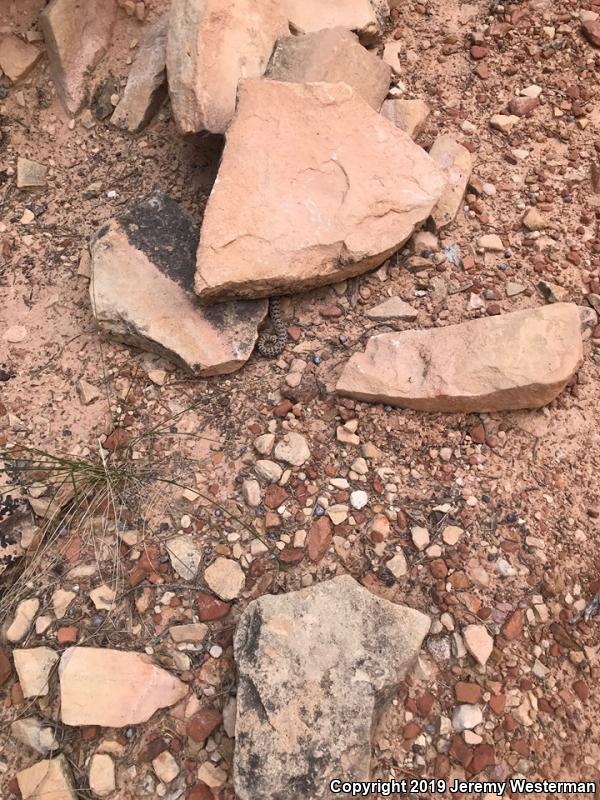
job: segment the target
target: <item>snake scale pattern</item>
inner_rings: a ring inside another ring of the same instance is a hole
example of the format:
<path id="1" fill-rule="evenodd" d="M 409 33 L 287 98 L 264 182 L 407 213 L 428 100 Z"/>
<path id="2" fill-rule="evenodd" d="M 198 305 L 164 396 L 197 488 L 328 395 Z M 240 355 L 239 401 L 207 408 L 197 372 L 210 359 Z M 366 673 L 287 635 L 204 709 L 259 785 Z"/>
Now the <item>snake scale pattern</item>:
<path id="1" fill-rule="evenodd" d="M 285 348 L 287 337 L 287 330 L 282 318 L 280 300 L 277 298 L 272 298 L 269 303 L 269 314 L 273 331 L 271 334 L 263 334 L 259 337 L 257 345 L 259 353 L 266 358 L 274 358 L 280 355 Z"/>

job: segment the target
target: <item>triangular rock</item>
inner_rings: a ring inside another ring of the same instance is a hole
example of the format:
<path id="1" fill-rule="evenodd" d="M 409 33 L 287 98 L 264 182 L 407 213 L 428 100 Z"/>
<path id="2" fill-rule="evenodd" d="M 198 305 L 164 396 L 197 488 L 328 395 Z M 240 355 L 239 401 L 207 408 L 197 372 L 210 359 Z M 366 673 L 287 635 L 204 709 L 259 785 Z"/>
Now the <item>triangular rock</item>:
<path id="1" fill-rule="evenodd" d="M 211 307 L 201 306 L 193 293 L 196 248 L 198 239 L 196 228 L 175 202 L 164 195 L 156 193 L 147 197 L 128 212 L 104 225 L 97 233 L 92 243 L 92 275 L 90 290 L 93 312 L 100 326 L 106 333 L 123 342 L 167 357 L 178 362 L 196 374 L 204 376 L 228 373 L 240 368 L 250 357 L 258 335 L 257 327 L 267 313 L 267 304 L 263 301 L 219 304 Z"/>
<path id="2" fill-rule="evenodd" d="M 428 217 L 445 185 L 441 172 L 427 154 L 402 131 L 380 116 L 346 84 L 313 83 L 305 84 L 250 80 L 241 83 L 237 113 L 228 133 L 220 170 L 206 209 L 198 252 L 196 290 L 201 298 L 262 297 L 333 283 L 379 266 L 409 238 L 415 226 Z"/>
<path id="3" fill-rule="evenodd" d="M 169 13 L 170 19 L 167 46 L 167 69 L 170 95 L 174 118 L 180 131 L 185 134 L 206 130 L 215 133 L 225 133 L 234 113 L 238 83 L 241 78 L 262 76 L 267 65 L 277 38 L 289 34 L 289 28 L 279 0 L 172 0 Z"/>
<path id="4" fill-rule="evenodd" d="M 140 653 L 89 647 L 71 647 L 64 652 L 59 667 L 62 721 L 68 725 L 96 725 L 116 728 L 145 722 L 159 709 L 172 706 L 187 694 L 189 688 L 176 677 L 152 663 L 149 657 Z"/>
<path id="5" fill-rule="evenodd" d="M 337 384 L 337 394 L 358 399 L 426 411 L 465 412 L 488 412 L 541 407 L 556 398 L 582 363 L 583 351 L 578 308 L 573 304 L 559 303 L 539 308 L 468 321 L 459 325 L 378 335 L 369 339 L 365 353 L 356 353 L 346 365 Z"/>

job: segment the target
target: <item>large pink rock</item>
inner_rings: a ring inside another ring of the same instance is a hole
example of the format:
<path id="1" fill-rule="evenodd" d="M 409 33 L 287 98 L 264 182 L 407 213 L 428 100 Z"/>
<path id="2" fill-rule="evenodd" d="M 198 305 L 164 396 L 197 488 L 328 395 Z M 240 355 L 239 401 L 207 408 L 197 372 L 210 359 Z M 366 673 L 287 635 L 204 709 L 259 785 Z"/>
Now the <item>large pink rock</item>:
<path id="1" fill-rule="evenodd" d="M 75 115 L 82 107 L 86 99 L 88 74 L 104 56 L 109 43 L 117 11 L 116 0 L 52 0 L 40 16 L 40 25 L 45 39 L 51 73 L 60 100 L 67 111 Z"/>
<path id="2" fill-rule="evenodd" d="M 201 298 L 264 297 L 337 282 L 379 266 L 409 238 L 415 226 L 427 218 L 445 186 L 442 174 L 431 158 L 402 131 L 380 116 L 346 84 L 317 83 L 301 84 L 272 81 L 247 80 L 240 85 L 237 114 L 229 130 L 219 173 L 205 212 L 197 258 L 196 291 Z"/>
<path id="3" fill-rule="evenodd" d="M 557 397 L 583 362 L 583 354 L 578 307 L 574 304 L 559 303 L 539 308 L 479 319 L 447 327 L 382 334 L 369 339 L 365 353 L 354 354 L 346 365 L 337 384 L 337 394 L 357 399 L 425 411 L 460 412 L 488 412 L 542 407 Z"/>
<path id="4" fill-rule="evenodd" d="M 117 728 L 146 722 L 157 710 L 174 705 L 188 693 L 188 687 L 176 677 L 154 664 L 148 656 L 140 653 L 90 647 L 71 647 L 64 652 L 59 667 L 61 707 L 61 719 L 67 726 L 94 725 Z"/>
<path id="5" fill-rule="evenodd" d="M 167 70 L 170 95 L 174 118 L 180 131 L 185 134 L 206 130 L 215 133 L 225 133 L 234 113 L 238 83 L 241 78 L 261 76 L 265 70 L 277 38 L 289 34 L 289 26 L 279 0 L 172 0 L 169 15 L 169 27 L 167 43 Z"/>

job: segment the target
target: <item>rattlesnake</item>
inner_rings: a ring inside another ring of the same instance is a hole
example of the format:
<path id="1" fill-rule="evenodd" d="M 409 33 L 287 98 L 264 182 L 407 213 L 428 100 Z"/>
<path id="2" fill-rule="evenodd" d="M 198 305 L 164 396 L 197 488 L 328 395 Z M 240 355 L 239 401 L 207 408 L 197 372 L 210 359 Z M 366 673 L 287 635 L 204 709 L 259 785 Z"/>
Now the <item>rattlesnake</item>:
<path id="1" fill-rule="evenodd" d="M 285 347 L 287 339 L 287 330 L 281 316 L 281 308 L 279 298 L 272 298 L 269 302 L 269 314 L 273 330 L 272 334 L 263 334 L 259 337 L 257 345 L 259 353 L 266 358 L 273 358 L 279 356 L 283 351 Z"/>

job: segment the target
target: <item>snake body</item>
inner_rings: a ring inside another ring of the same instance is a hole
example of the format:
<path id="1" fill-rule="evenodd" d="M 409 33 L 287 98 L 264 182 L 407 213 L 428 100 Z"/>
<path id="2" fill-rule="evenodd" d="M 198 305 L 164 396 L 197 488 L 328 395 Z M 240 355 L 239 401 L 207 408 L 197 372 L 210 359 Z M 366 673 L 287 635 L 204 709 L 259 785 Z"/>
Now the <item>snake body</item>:
<path id="1" fill-rule="evenodd" d="M 278 298 L 272 298 L 269 303 L 269 314 L 273 331 L 271 334 L 263 334 L 259 337 L 257 345 L 259 353 L 266 358 L 273 358 L 279 356 L 285 348 L 287 337 L 287 329 L 282 319 L 280 301 Z"/>

